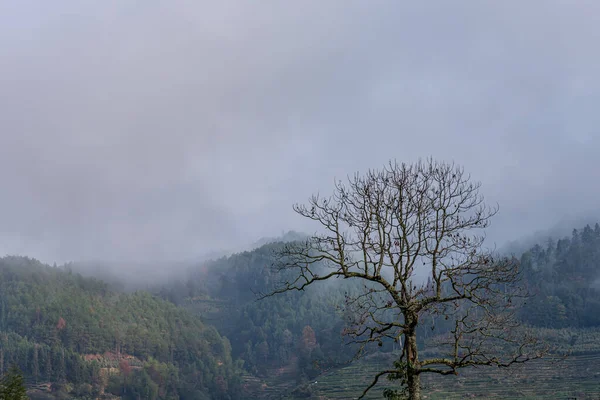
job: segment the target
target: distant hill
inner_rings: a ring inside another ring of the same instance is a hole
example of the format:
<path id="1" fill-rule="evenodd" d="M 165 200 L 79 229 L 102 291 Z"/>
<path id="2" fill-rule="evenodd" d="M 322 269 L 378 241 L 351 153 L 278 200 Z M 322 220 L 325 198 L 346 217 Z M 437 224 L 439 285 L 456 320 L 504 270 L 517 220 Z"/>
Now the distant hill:
<path id="1" fill-rule="evenodd" d="M 580 328 L 600 327 L 600 276 L 600 225 L 596 223 L 594 227 L 587 225 L 581 229 L 574 229 L 569 237 L 547 240 L 528 249 L 521 257 L 521 267 L 530 292 L 534 295 L 521 310 L 523 320 L 533 325 L 548 328 L 582 327 Z"/>
<path id="2" fill-rule="evenodd" d="M 514 254 L 518 256 L 537 244 L 545 246 L 550 239 L 556 241 L 571 235 L 574 227 L 582 227 L 586 225 L 593 226 L 600 221 L 600 217 L 590 216 L 577 216 L 579 217 L 565 218 L 547 229 L 542 229 L 526 236 L 509 241 L 499 249 L 502 254 Z M 597 215 L 600 215 L 598 211 Z"/>
<path id="3" fill-rule="evenodd" d="M 264 237 L 253 243 L 250 247 L 251 250 L 256 249 L 265 245 L 273 243 L 282 242 L 290 242 L 306 240 L 309 236 L 309 235 L 295 231 L 289 231 L 277 237 Z"/>

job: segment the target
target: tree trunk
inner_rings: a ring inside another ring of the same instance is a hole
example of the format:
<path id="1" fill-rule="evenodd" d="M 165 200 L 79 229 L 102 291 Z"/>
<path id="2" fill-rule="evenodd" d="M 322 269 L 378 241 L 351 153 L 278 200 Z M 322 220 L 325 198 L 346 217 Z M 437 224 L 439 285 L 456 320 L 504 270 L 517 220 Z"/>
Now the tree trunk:
<path id="1" fill-rule="evenodd" d="M 409 331 L 405 333 L 405 351 L 407 363 L 407 367 L 406 371 L 407 375 L 406 380 L 409 396 L 409 400 L 421 400 L 421 392 L 419 371 L 419 365 L 416 332 L 416 323 L 415 323 Z"/>
<path id="2" fill-rule="evenodd" d="M 420 377 L 418 374 L 413 372 L 413 373 L 408 372 L 407 383 L 409 395 L 409 400 L 421 400 L 421 396 Z"/>

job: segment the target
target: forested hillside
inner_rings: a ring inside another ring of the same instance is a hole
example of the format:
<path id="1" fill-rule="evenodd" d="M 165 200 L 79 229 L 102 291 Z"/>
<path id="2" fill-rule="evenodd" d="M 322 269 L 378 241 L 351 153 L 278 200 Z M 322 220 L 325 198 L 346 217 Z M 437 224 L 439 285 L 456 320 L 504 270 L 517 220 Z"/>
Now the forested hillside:
<path id="1" fill-rule="evenodd" d="M 233 357 L 242 359 L 247 371 L 260 376 L 267 376 L 292 370 L 292 375 L 298 382 L 315 377 L 324 370 L 347 363 L 358 348 L 345 344 L 341 334 L 344 327 L 343 314 L 339 307 L 344 302 L 344 290 L 351 290 L 352 282 L 346 281 L 333 285 L 256 300 L 259 294 L 272 290 L 279 281 L 290 277 L 278 274 L 272 268 L 274 253 L 282 243 L 272 243 L 254 250 L 219 259 L 191 269 L 186 281 L 159 289 L 158 294 L 197 313 L 207 323 L 214 324 L 224 336 L 232 337 Z"/>
<path id="2" fill-rule="evenodd" d="M 587 226 L 580 230 L 573 230 L 571 237 L 558 240 L 549 240 L 545 243 L 536 245 L 522 255 L 521 262 L 526 281 L 533 296 L 522 310 L 522 319 L 532 325 L 549 328 L 578 327 L 591 327 L 600 326 L 600 225 L 596 224 L 594 228 Z"/>
<path id="3" fill-rule="evenodd" d="M 215 328 L 204 325 L 200 320 L 184 310 L 144 292 L 121 294 L 111 292 L 103 282 L 42 264 L 35 260 L 21 257 L 0 258 L 0 371 L 4 371 L 12 364 L 16 364 L 25 374 L 29 384 L 37 384 L 38 389 L 50 389 L 56 397 L 97 395 L 105 392 L 126 398 L 163 399 L 185 398 L 190 399 L 235 399 L 239 390 L 239 380 L 231 356 L 229 341 L 221 336 Z"/>

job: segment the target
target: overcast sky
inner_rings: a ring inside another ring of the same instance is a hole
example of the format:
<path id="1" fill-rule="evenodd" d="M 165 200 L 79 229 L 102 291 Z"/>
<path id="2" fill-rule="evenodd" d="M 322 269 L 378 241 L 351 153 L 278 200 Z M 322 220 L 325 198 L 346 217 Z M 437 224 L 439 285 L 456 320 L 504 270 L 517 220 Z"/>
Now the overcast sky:
<path id="1" fill-rule="evenodd" d="M 48 262 L 85 259 L 164 260 L 191 258 L 210 250 L 236 247 L 289 229 L 314 230 L 291 210 L 292 203 L 306 200 L 314 191 L 329 192 L 334 178 L 385 164 L 391 157 L 406 162 L 429 156 L 462 164 L 482 185 L 487 199 L 502 207 L 488 233 L 499 244 L 577 215 L 597 216 L 600 208 L 600 1 L 452 1 L 444 2 L 396 1 L 205 1 L 150 0 L 54 1 L 0 0 L 0 254 L 27 254 Z"/>

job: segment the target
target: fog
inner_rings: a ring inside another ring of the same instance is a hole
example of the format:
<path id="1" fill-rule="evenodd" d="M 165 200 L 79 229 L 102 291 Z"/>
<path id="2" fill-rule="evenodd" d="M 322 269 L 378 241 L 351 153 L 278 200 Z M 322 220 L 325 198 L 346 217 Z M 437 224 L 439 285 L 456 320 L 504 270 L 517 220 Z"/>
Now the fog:
<path id="1" fill-rule="evenodd" d="M 20 1 L 0 1 L 0 254 L 26 254 L 48 262 L 91 259 L 133 261 L 186 260 L 213 251 L 242 248 L 264 236 L 275 236 L 286 230 L 311 231 L 316 228 L 294 214 L 291 206 L 316 192 L 329 193 L 335 178 L 385 164 L 390 158 L 409 162 L 428 156 L 461 164 L 482 184 L 487 200 L 501 205 L 487 236 L 498 245 L 566 221 L 584 217 L 593 223 L 598 215 L 600 127 L 600 54 L 595 50 L 600 38 L 600 3 L 591 1 L 461 2 L 432 3 L 387 1 L 215 2 L 193 1 Z"/>

